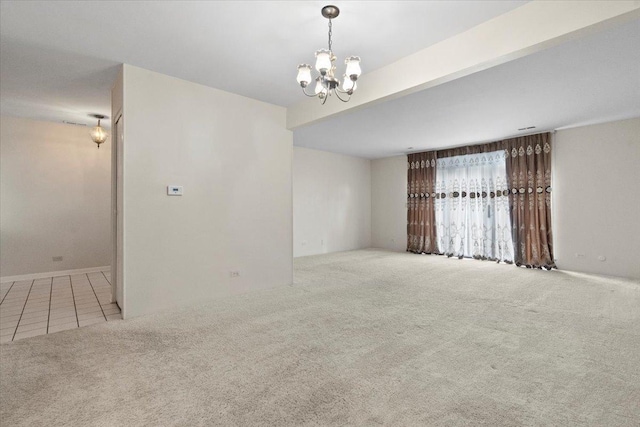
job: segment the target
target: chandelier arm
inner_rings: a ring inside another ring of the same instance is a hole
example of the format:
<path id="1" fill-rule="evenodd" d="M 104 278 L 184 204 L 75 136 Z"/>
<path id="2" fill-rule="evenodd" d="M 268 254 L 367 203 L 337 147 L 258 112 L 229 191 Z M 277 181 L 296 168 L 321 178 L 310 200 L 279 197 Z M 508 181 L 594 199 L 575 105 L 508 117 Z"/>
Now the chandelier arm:
<path id="1" fill-rule="evenodd" d="M 309 97 L 315 97 L 318 95 L 316 94 L 309 94 L 307 93 L 305 88 L 303 87 L 301 87 L 302 90 L 305 95 Z"/>
<path id="2" fill-rule="evenodd" d="M 323 101 L 321 105 L 324 105 L 326 102 L 329 96 L 329 93 L 328 90 L 324 97 Z"/>
<path id="3" fill-rule="evenodd" d="M 348 95 L 348 92 L 345 92 L 337 90 L 335 92 L 338 99 L 345 103 L 349 101 L 351 96 L 350 94 L 349 97 L 345 100 L 346 99 L 342 99 L 341 95 L 340 97 L 340 93 L 347 93 Z"/>

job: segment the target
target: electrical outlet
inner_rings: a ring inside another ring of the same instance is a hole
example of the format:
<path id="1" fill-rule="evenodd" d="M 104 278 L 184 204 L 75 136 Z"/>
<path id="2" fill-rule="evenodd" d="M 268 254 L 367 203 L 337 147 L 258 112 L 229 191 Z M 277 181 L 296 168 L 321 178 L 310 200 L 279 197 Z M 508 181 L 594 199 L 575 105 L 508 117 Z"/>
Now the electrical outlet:
<path id="1" fill-rule="evenodd" d="M 238 271 L 231 271 L 230 273 L 230 277 L 233 278 L 238 277 L 240 276 L 240 272 Z"/>
<path id="2" fill-rule="evenodd" d="M 63 256 L 54 256 L 53 258 L 52 256 L 52 261 L 54 262 L 58 262 L 63 261 Z"/>
<path id="3" fill-rule="evenodd" d="M 600 255 L 599 257 L 598 255 L 598 259 L 601 263 L 602 262 L 606 261 L 606 257 L 604 255 Z"/>

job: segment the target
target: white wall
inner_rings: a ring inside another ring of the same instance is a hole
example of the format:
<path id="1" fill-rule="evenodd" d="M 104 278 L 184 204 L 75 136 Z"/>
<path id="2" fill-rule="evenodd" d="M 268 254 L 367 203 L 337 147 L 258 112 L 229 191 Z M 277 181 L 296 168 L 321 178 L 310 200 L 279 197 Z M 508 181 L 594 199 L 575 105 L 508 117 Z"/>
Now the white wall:
<path id="1" fill-rule="evenodd" d="M 372 160 L 372 247 L 381 248 L 396 251 L 406 251 L 407 231 L 407 155 L 387 158 Z"/>
<path id="2" fill-rule="evenodd" d="M 110 140 L 98 147 L 89 138 L 89 128 L 3 116 L 1 120 L 0 153 L 0 229 L 1 277 L 64 270 L 106 266 L 110 264 Z M 51 258 L 62 255 L 63 261 L 55 262 Z"/>
<path id="3" fill-rule="evenodd" d="M 294 257 L 365 248 L 371 246 L 371 161 L 365 159 L 303 148 L 295 147 L 293 155 L 293 215 Z"/>
<path id="4" fill-rule="evenodd" d="M 111 242 L 112 250 L 110 279 L 112 287 L 112 298 L 119 306 L 124 317 L 125 313 L 125 307 L 123 281 L 123 273 L 124 241 L 123 222 L 124 216 L 122 211 L 123 203 L 123 186 L 124 180 L 122 175 L 123 167 L 123 139 L 124 131 L 123 102 L 124 91 L 123 74 L 124 66 L 121 65 L 111 91 L 111 125 L 112 135 L 111 139 L 113 146 L 111 152 L 111 181 Z"/>
<path id="5" fill-rule="evenodd" d="M 619 276 L 640 278 L 640 166 L 640 117 L 629 120 L 619 121 L 558 131 L 555 136 L 553 193 L 554 197 L 554 228 L 555 256 L 560 269 Z M 598 261 L 600 255 L 606 257 L 606 261 Z M 584 257 L 575 257 L 579 253 Z"/>
<path id="6" fill-rule="evenodd" d="M 125 65 L 123 70 L 124 96 L 124 229 L 124 283 L 126 295 L 123 313 L 128 317 L 160 311 L 167 308 L 192 304 L 224 295 L 292 283 L 292 184 L 291 179 L 292 133 L 285 128 L 286 112 L 283 108 L 131 66 Z M 166 196 L 166 185 L 184 185 L 184 197 Z M 230 277 L 230 271 L 240 271 L 240 277 Z"/>

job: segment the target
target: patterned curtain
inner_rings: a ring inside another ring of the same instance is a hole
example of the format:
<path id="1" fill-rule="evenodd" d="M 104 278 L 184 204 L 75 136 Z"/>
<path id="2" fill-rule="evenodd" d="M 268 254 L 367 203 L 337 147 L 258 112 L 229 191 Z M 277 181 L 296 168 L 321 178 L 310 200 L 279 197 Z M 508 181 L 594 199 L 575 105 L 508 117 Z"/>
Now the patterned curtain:
<path id="1" fill-rule="evenodd" d="M 551 136 L 549 132 L 506 140 L 502 142 L 505 151 L 509 153 L 506 166 L 511 190 L 510 198 L 513 242 L 516 251 L 515 256 L 515 265 L 524 265 L 528 267 L 542 267 L 550 269 L 555 267 L 553 254 L 551 220 Z"/>
<path id="2" fill-rule="evenodd" d="M 408 156 L 408 192 L 407 251 L 418 253 L 438 253 L 437 248 L 435 221 L 435 208 L 434 204 L 436 159 L 435 152 L 414 153 Z"/>
<path id="3" fill-rule="evenodd" d="M 452 255 L 460 256 L 460 250 L 450 250 L 451 244 L 438 246 L 438 233 L 435 220 L 435 193 L 436 171 L 438 167 L 437 160 L 450 157 L 493 152 L 502 150 L 505 154 L 505 162 L 507 181 L 507 188 L 500 194 L 509 196 L 511 231 L 513 246 L 513 261 L 518 265 L 548 269 L 555 268 L 553 253 L 551 221 L 551 134 L 546 133 L 515 138 L 496 142 L 409 155 L 408 186 L 408 251 L 419 253 L 439 253 L 446 252 Z M 449 193 L 449 189 L 438 189 L 438 194 Z M 471 256 L 484 256 L 471 250 Z M 487 181 L 487 193 L 492 194 Z M 495 190 L 496 196 L 499 190 L 496 186 Z M 471 194 L 471 189 L 467 187 L 467 192 Z M 482 181 L 478 185 L 482 188 Z"/>
<path id="4" fill-rule="evenodd" d="M 506 165 L 506 154 L 504 150 L 492 152 L 449 157 L 437 159 L 435 208 L 436 214 L 436 226 L 439 251 L 450 256 L 513 262 L 513 251 Z"/>

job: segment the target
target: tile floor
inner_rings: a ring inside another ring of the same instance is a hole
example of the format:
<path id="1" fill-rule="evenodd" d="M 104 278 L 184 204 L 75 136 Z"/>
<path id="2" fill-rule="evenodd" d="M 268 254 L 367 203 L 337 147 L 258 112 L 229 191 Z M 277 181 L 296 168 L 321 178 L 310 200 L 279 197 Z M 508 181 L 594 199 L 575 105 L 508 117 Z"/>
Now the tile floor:
<path id="1" fill-rule="evenodd" d="M 76 275 L 52 277 L 34 280 L 0 283 L 0 343 L 71 329 L 121 318 L 120 310 L 116 304 L 111 302 L 111 288 L 109 271 Z"/>

